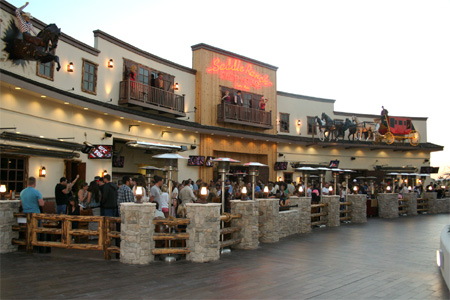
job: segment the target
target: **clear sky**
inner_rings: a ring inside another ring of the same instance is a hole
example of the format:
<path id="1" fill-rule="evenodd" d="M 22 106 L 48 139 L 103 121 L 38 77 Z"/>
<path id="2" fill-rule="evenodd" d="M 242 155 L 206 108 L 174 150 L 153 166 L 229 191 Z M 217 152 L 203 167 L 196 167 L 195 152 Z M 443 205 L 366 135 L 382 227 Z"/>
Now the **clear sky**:
<path id="1" fill-rule="evenodd" d="M 169 1 L 145 0 L 89 0 L 66 1 L 54 0 L 32 0 L 25 10 L 44 23 L 55 23 L 67 34 L 91 46 L 94 42 L 93 30 L 99 29 L 141 49 L 179 64 L 192 67 L 191 45 L 204 43 L 233 52 L 279 67 L 277 74 L 277 87 L 279 91 L 336 100 L 335 110 L 356 113 L 379 114 L 383 104 L 389 111 L 390 115 L 422 117 L 428 117 L 428 142 L 444 146 L 444 151 L 431 154 L 431 166 L 440 166 L 441 173 L 450 171 L 450 0 L 324 0 L 267 1 L 239 0 L 216 1 L 210 0 L 173 0 Z M 10 1 L 14 6 L 22 6 L 26 1 Z"/>

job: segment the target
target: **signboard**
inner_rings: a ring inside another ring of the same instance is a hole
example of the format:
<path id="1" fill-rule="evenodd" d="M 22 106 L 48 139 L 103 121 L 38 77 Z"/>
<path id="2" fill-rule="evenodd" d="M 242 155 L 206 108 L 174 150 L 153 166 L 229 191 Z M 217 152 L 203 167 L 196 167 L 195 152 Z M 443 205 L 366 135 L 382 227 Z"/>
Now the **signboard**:
<path id="1" fill-rule="evenodd" d="M 206 72 L 210 74 L 218 74 L 221 80 L 233 82 L 235 89 L 241 90 L 260 89 L 263 87 L 269 87 L 274 85 L 269 79 L 267 74 L 260 74 L 253 69 L 253 64 L 245 63 L 238 59 L 233 58 L 229 58 L 225 61 L 223 61 L 219 58 L 214 58 L 211 64 L 207 69 Z"/>
<path id="2" fill-rule="evenodd" d="M 423 166 L 422 166 L 420 170 L 420 173 L 423 174 L 435 174 L 439 173 L 439 167 Z"/>
<path id="3" fill-rule="evenodd" d="M 91 159 L 111 159 L 113 151 L 112 150 L 112 146 L 110 145 L 94 145 L 94 147 L 93 151 L 90 152 L 88 158 Z"/>

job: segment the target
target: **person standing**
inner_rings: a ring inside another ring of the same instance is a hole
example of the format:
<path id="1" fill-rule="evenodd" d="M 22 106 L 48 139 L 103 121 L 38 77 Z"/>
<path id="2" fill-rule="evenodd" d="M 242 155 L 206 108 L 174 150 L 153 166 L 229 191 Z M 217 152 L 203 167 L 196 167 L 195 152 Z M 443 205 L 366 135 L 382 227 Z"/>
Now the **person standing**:
<path id="1" fill-rule="evenodd" d="M 162 201 L 161 196 L 162 192 L 161 191 L 161 187 L 163 183 L 163 178 L 157 175 L 154 175 L 154 180 L 155 184 L 151 187 L 150 196 L 150 202 L 154 202 L 158 203 L 158 210 L 161 211 L 162 211 Z"/>
<path id="2" fill-rule="evenodd" d="M 102 194 L 101 205 L 103 209 L 103 216 L 117 217 L 117 198 L 118 197 L 117 192 L 118 188 L 117 185 L 112 182 L 111 181 L 111 176 L 108 174 L 104 176 L 103 180 L 104 184 L 102 187 Z"/>
<path id="3" fill-rule="evenodd" d="M 75 184 L 79 177 L 79 175 L 77 175 L 75 179 L 70 183 L 69 184 L 66 177 L 62 177 L 61 176 L 60 181 L 55 187 L 55 197 L 57 208 L 57 214 L 65 214 L 67 210 L 68 198 L 70 196 L 71 190 L 74 184 Z"/>
<path id="4" fill-rule="evenodd" d="M 123 176 L 122 183 L 123 181 L 123 183 L 118 190 L 117 194 L 117 198 L 118 214 L 120 217 L 120 207 L 121 203 L 128 202 L 135 202 L 135 199 L 132 191 L 130 187 L 131 183 L 131 178 L 128 176 Z"/>
<path id="5" fill-rule="evenodd" d="M 34 177 L 29 177 L 28 180 L 27 184 L 27 188 L 21 191 L 20 195 L 20 199 L 22 203 L 23 212 L 26 213 L 40 213 L 40 207 L 44 207 L 44 201 L 41 192 L 36 189 L 36 178 Z"/>
<path id="6" fill-rule="evenodd" d="M 155 87 L 158 89 L 156 93 L 158 96 L 157 95 L 157 100 L 158 104 L 162 105 L 164 102 L 164 92 L 163 94 L 164 88 L 164 82 L 163 75 L 162 73 L 158 73 L 158 77 L 155 80 Z"/>

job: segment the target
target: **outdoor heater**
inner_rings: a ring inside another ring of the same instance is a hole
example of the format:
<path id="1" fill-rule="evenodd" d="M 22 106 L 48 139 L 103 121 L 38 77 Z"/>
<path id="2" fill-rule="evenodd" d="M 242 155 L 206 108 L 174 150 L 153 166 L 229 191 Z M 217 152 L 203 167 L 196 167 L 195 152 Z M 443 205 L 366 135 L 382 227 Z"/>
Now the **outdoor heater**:
<path id="1" fill-rule="evenodd" d="M 165 163 L 166 167 L 165 169 L 167 172 L 168 183 L 169 199 L 169 216 L 173 216 L 172 211 L 172 172 L 176 172 L 177 170 L 176 168 L 178 159 L 189 159 L 186 157 L 182 156 L 178 154 L 171 153 L 168 153 L 164 154 L 154 155 L 153 158 L 157 158 L 166 159 Z M 168 255 L 164 258 L 165 262 L 172 262 L 176 261 L 176 257 Z M 169 239 L 169 247 L 171 246 L 171 242 Z"/>
<path id="2" fill-rule="evenodd" d="M 301 171 L 302 175 L 302 178 L 304 178 L 305 190 L 304 189 L 305 195 L 306 197 L 307 195 L 306 191 L 308 190 L 308 183 L 309 171 L 315 171 L 316 169 L 311 167 L 303 166 L 305 167 L 301 167 L 294 169 L 297 171 Z"/>
<path id="3" fill-rule="evenodd" d="M 331 170 L 325 167 L 319 167 L 315 170 L 319 170 L 320 182 L 320 200 L 322 204 L 323 194 L 323 179 L 324 181 L 326 171 Z"/>
<path id="4" fill-rule="evenodd" d="M 391 175 L 392 177 L 392 193 L 396 192 L 395 191 L 395 183 L 396 179 L 399 174 L 400 173 L 394 172 L 390 173 L 387 173 L 387 175 Z"/>
<path id="5" fill-rule="evenodd" d="M 347 169 L 342 171 L 347 174 L 343 175 L 345 176 L 346 188 L 345 198 L 345 202 L 347 202 L 348 190 L 348 181 L 350 177 L 350 173 L 355 172 L 355 171 Z"/>
<path id="6" fill-rule="evenodd" d="M 151 183 L 151 178 L 154 174 L 155 169 L 156 170 L 159 170 L 164 171 L 164 169 L 152 166 L 146 166 L 144 167 L 140 167 L 140 169 L 144 169 L 146 170 L 147 188 L 148 193 L 150 193 Z"/>
<path id="7" fill-rule="evenodd" d="M 251 176 L 252 186 L 252 190 L 251 192 L 252 196 L 251 200 L 255 200 L 255 193 L 256 177 L 258 174 L 259 167 L 266 166 L 268 166 L 267 165 L 259 163 L 260 162 L 251 162 L 243 164 L 245 167 L 249 167 L 249 175 Z"/>
<path id="8" fill-rule="evenodd" d="M 218 164 L 218 172 L 221 176 L 221 191 L 222 211 L 221 209 L 222 215 L 225 213 L 225 180 L 226 174 L 229 170 L 230 166 L 230 163 L 239 163 L 240 161 L 229 158 L 217 158 L 210 161 L 219 163 Z M 232 251 L 229 249 L 221 249 L 221 254 L 229 253 Z M 222 220 L 221 225 L 222 229 L 224 227 L 224 223 Z"/>
<path id="9" fill-rule="evenodd" d="M 333 168 L 335 169 L 331 169 L 333 175 L 334 185 L 334 192 L 336 196 L 337 193 L 337 178 L 340 172 L 344 171 L 343 170 L 338 168 Z"/>

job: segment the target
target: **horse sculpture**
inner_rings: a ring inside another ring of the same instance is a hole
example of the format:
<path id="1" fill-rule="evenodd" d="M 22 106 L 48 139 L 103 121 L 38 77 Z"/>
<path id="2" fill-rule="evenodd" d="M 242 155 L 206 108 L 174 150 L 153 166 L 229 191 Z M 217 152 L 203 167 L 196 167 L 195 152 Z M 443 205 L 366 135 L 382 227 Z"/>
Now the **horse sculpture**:
<path id="1" fill-rule="evenodd" d="M 3 39 L 6 45 L 4 49 L 8 54 L 8 59 L 13 61 L 17 64 L 23 64 L 23 62 L 16 62 L 20 60 L 25 60 L 38 61 L 42 63 L 45 63 L 53 61 L 57 64 L 56 70 L 59 71 L 61 67 L 59 61 L 59 57 L 52 53 L 56 49 L 61 31 L 55 24 L 48 24 L 36 37 L 43 42 L 38 46 L 21 38 L 22 34 L 15 24 L 13 20 L 11 20 L 10 24 L 5 33 L 5 37 Z"/>
<path id="2" fill-rule="evenodd" d="M 327 114 L 323 113 L 322 112 L 321 119 L 325 121 L 325 132 L 328 132 L 328 140 L 333 140 L 331 139 L 338 140 L 340 136 L 341 137 L 345 138 L 345 135 L 344 122 L 340 121 L 336 121 L 332 119 Z"/>
<path id="3" fill-rule="evenodd" d="M 357 132 L 357 124 L 353 123 L 355 122 L 349 121 L 351 120 L 347 118 L 345 119 L 344 128 L 344 132 L 348 130 L 349 130 L 348 139 L 349 141 L 350 139 L 350 135 L 352 135 L 352 139 L 353 141 L 355 140 L 355 136 Z"/>

